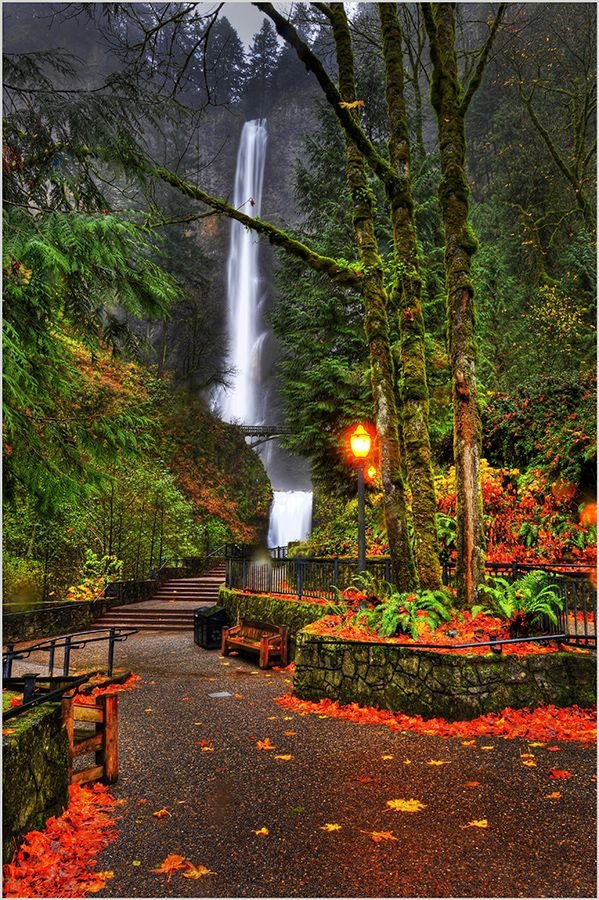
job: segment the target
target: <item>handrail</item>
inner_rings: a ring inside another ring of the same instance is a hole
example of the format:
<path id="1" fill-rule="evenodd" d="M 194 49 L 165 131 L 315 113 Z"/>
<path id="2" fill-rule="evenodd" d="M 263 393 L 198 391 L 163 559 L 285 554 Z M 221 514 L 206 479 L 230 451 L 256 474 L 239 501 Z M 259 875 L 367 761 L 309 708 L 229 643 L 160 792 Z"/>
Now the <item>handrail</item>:
<path id="1" fill-rule="evenodd" d="M 63 665 L 63 676 L 68 676 L 70 665 L 70 654 L 72 650 L 80 649 L 88 644 L 103 641 L 108 641 L 108 675 L 112 674 L 114 659 L 114 649 L 116 643 L 126 641 L 129 636 L 138 633 L 138 629 L 132 628 L 118 628 L 114 626 L 109 626 L 102 628 L 91 629 L 45 639 L 35 644 L 20 648 L 15 650 L 14 644 L 8 643 L 2 657 L 3 663 L 3 678 L 10 678 L 12 673 L 12 664 L 14 660 L 28 659 L 32 652 L 49 652 L 48 666 L 50 678 L 54 669 L 54 658 L 56 649 L 64 648 Z M 100 637 L 104 631 L 108 633 Z M 95 637 L 85 637 L 92 634 Z"/>
<path id="2" fill-rule="evenodd" d="M 71 679 L 69 684 L 53 691 L 44 692 L 35 696 L 16 707 L 11 708 L 3 712 L 2 717 L 2 722 L 6 721 L 45 703 L 50 702 L 54 699 L 63 697 L 66 692 L 76 689 L 89 680 L 90 674 Z M 31 693 L 35 688 L 35 679 L 39 676 L 35 675 L 29 676 L 22 676 L 25 683 L 24 690 L 24 696 L 28 688 Z"/>

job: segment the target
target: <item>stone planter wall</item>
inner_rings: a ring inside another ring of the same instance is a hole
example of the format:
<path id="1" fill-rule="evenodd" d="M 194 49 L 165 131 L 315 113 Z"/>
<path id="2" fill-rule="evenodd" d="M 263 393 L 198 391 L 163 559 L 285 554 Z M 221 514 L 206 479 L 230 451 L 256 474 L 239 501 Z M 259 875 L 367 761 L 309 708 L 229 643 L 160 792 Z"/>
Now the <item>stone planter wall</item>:
<path id="1" fill-rule="evenodd" d="M 289 661 L 293 660 L 295 650 L 297 633 L 306 626 L 322 618 L 325 613 L 325 607 L 320 604 L 297 601 L 258 594 L 247 594 L 230 589 L 223 585 L 219 590 L 219 605 L 226 607 L 229 623 L 234 625 L 239 617 L 287 627 L 289 640 Z"/>
<path id="2" fill-rule="evenodd" d="M 427 717 L 441 716 L 449 720 L 470 719 L 489 712 L 498 712 L 506 707 L 531 708 L 544 704 L 589 706 L 596 704 L 596 658 L 565 652 L 522 656 L 489 654 L 483 656 L 417 651 L 390 644 L 358 643 L 329 636 L 313 635 L 303 630 L 297 637 L 295 660 L 294 693 L 302 699 L 318 701 L 326 697 L 347 704 L 352 702 Z"/>
<path id="3" fill-rule="evenodd" d="M 144 581 L 115 582 L 108 585 L 106 598 L 93 602 L 84 602 L 50 603 L 32 609 L 19 612 L 3 612 L 3 640 L 4 644 L 32 640 L 40 640 L 44 638 L 83 630 L 92 627 L 94 621 L 104 615 L 109 609 L 128 603 L 149 599 L 157 589 L 159 583 L 153 579 Z"/>
<path id="4" fill-rule="evenodd" d="M 69 776 L 69 752 L 67 735 L 62 720 L 60 704 L 48 703 L 7 721 L 6 727 L 14 730 L 13 734 L 3 736 L 3 862 L 9 862 L 24 833 L 34 829 L 41 829 L 50 816 L 60 814 L 67 804 Z"/>

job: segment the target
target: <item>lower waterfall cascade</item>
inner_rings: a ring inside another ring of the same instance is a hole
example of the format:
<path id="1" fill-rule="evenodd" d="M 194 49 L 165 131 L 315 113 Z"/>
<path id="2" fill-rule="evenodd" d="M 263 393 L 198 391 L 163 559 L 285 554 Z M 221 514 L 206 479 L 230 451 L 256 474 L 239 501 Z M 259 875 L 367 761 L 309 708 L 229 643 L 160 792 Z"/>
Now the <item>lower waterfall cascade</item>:
<path id="1" fill-rule="evenodd" d="M 311 528 L 313 493 L 309 491 L 274 491 L 269 523 L 268 544 L 270 548 L 287 546 L 291 542 L 305 539 L 309 536 Z"/>

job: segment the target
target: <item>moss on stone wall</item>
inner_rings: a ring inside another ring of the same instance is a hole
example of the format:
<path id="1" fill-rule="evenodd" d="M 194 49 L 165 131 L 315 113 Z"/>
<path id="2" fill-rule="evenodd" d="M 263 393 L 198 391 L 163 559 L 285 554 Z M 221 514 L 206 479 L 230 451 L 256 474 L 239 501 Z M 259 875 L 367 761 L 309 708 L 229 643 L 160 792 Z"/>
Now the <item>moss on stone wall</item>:
<path id="1" fill-rule="evenodd" d="M 251 619 L 276 625 L 287 626 L 289 639 L 289 659 L 292 661 L 296 643 L 296 634 L 307 625 L 319 620 L 325 613 L 325 607 L 321 604 L 293 600 L 265 595 L 241 593 L 228 588 L 223 585 L 219 590 L 219 604 L 226 608 L 230 624 L 235 624 L 238 617 Z"/>
<path id="2" fill-rule="evenodd" d="M 490 712 L 498 712 L 509 706 L 516 708 L 534 708 L 542 704 L 590 706 L 596 704 L 596 659 L 592 656 L 581 656 L 563 652 L 523 656 L 489 654 L 485 656 L 414 651 L 397 645 L 349 642 L 338 638 L 304 633 L 298 634 L 295 660 L 294 693 L 303 699 L 318 701 L 326 697 L 345 704 L 353 702 L 411 714 L 442 716 L 448 720 L 469 719 Z"/>
<path id="3" fill-rule="evenodd" d="M 69 756 L 68 741 L 61 714 L 60 704 L 48 703 L 10 720 L 10 729 L 15 732 L 3 737 L 3 862 L 9 861 L 21 837 L 29 830 L 42 828 L 50 816 L 60 814 L 67 804 L 69 777 Z"/>

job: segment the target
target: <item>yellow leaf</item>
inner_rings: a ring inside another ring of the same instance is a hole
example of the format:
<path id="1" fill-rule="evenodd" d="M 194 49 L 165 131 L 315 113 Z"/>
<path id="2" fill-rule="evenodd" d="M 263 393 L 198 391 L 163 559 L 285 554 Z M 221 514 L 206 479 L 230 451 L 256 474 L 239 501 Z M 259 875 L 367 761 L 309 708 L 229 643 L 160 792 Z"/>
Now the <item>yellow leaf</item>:
<path id="1" fill-rule="evenodd" d="M 266 827 L 262 827 L 262 828 L 258 830 L 254 830 L 255 835 L 268 835 L 269 831 Z"/>
<path id="2" fill-rule="evenodd" d="M 342 826 L 338 824 L 334 823 L 326 823 L 325 825 L 321 826 L 320 827 L 321 830 L 326 830 L 324 831 L 331 832 L 341 830 Z"/>
<path id="3" fill-rule="evenodd" d="M 387 801 L 388 810 L 385 811 L 393 810 L 407 812 L 417 812 L 427 807 L 418 800 L 412 799 L 409 800 L 397 799 Z"/>
<path id="4" fill-rule="evenodd" d="M 382 755 L 381 759 L 384 760 L 392 760 L 394 757 L 391 755 Z"/>
<path id="5" fill-rule="evenodd" d="M 275 716 L 270 716 L 266 718 L 269 720 L 275 720 L 278 718 Z"/>
<path id="6" fill-rule="evenodd" d="M 257 749 L 262 750 L 272 750 L 276 749 L 268 737 L 261 741 L 257 741 L 256 744 Z"/>
<path id="7" fill-rule="evenodd" d="M 534 754 L 530 753 L 521 753 L 520 755 L 521 759 L 535 759 Z"/>
<path id="8" fill-rule="evenodd" d="M 531 767 L 535 767 L 537 766 L 536 762 L 532 759 L 522 759 L 522 765 L 524 766 Z"/>
<path id="9" fill-rule="evenodd" d="M 97 877 L 98 877 L 105 881 L 112 879 L 114 876 L 114 871 L 110 870 L 105 870 L 107 871 L 101 871 L 96 873 Z"/>
<path id="10" fill-rule="evenodd" d="M 480 820 L 472 820 L 467 824 L 469 825 L 459 826 L 463 828 L 469 827 L 486 828 L 488 827 L 488 819 L 482 819 Z"/>
<path id="11" fill-rule="evenodd" d="M 214 752 L 214 748 L 212 747 L 202 747 L 201 750 L 201 752 Z"/>
<path id="12" fill-rule="evenodd" d="M 288 721 L 293 720 L 293 716 L 284 716 L 283 719 L 283 721 Z"/>
<path id="13" fill-rule="evenodd" d="M 196 867 L 189 863 L 186 869 L 186 871 L 182 873 L 184 878 L 194 879 L 198 879 L 205 876 L 215 874 L 217 874 L 206 867 L 202 865 Z"/>
<path id="14" fill-rule="evenodd" d="M 352 102 L 340 101 L 339 106 L 343 109 L 349 109 L 349 110 L 365 106 L 365 100 L 357 100 Z"/>
<path id="15" fill-rule="evenodd" d="M 371 836 L 372 840 L 376 842 L 389 841 L 396 841 L 398 840 L 391 831 L 383 832 L 375 832 L 377 831 L 370 832 L 361 830 L 362 832 Z"/>
<path id="16" fill-rule="evenodd" d="M 531 747 L 544 747 L 546 743 L 542 742 L 536 741 L 534 742 L 530 742 L 529 745 Z"/>
<path id="17" fill-rule="evenodd" d="M 485 750 L 485 751 L 494 749 L 494 745 L 485 745 L 480 747 L 481 750 Z"/>
<path id="18" fill-rule="evenodd" d="M 275 759 L 287 761 L 293 759 L 293 755 L 289 754 L 280 754 L 274 756 L 274 760 Z"/>
<path id="19" fill-rule="evenodd" d="M 441 766 L 446 764 L 450 761 L 438 760 L 437 760 L 429 759 L 426 764 L 430 766 Z"/>
<path id="20" fill-rule="evenodd" d="M 411 760 L 406 758 L 404 761 L 404 764 L 407 765 L 411 764 L 412 761 Z"/>
<path id="21" fill-rule="evenodd" d="M 473 738 L 472 740 L 464 740 L 461 742 L 463 746 L 472 746 L 476 744 L 476 742 Z"/>
<path id="22" fill-rule="evenodd" d="M 550 800 L 558 799 L 562 796 L 560 791 L 555 791 L 545 796 L 546 799 L 552 799 Z"/>
<path id="23" fill-rule="evenodd" d="M 171 815 L 166 808 L 162 808 L 162 809 L 152 813 L 153 816 L 159 819 L 166 817 Z"/>

